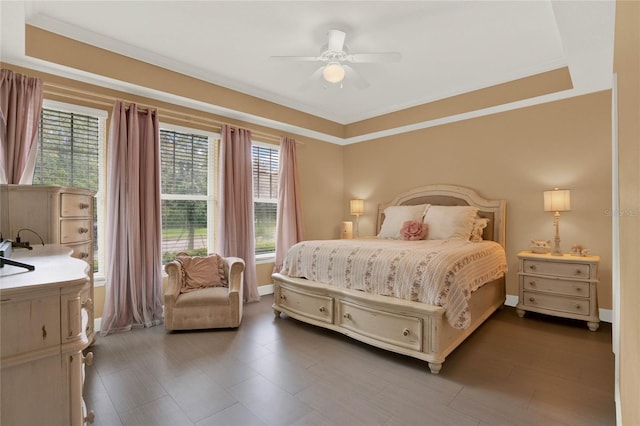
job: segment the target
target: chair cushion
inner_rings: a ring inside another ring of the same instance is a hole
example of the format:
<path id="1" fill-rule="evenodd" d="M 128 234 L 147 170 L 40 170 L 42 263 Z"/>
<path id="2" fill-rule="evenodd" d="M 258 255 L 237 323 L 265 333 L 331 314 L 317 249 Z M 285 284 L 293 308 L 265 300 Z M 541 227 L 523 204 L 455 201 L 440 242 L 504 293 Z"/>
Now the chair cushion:
<path id="1" fill-rule="evenodd" d="M 177 256 L 176 259 L 182 265 L 182 284 L 180 292 L 185 293 L 204 288 L 213 287 L 219 287 L 226 286 L 227 282 L 224 273 L 223 262 L 219 255 L 215 254 L 211 254 L 207 256 Z"/>
<path id="2" fill-rule="evenodd" d="M 175 305 L 177 307 L 213 305 L 229 305 L 229 289 L 225 287 L 207 287 L 180 294 L 176 300 Z"/>

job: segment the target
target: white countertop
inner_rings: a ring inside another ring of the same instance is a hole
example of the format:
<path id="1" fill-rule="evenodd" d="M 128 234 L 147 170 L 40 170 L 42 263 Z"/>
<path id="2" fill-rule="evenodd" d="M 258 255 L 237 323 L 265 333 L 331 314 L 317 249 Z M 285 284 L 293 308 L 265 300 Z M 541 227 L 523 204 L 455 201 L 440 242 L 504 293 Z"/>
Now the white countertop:
<path id="1" fill-rule="evenodd" d="M 13 249 L 10 259 L 35 266 L 35 270 L 31 271 L 24 268 L 5 264 L 0 270 L 0 292 L 5 294 L 18 290 L 33 289 L 53 284 L 58 286 L 73 285 L 86 282 L 88 278 L 87 272 L 88 264 L 82 260 L 71 257 L 72 251 L 69 247 L 55 244 L 33 246 L 33 250 L 23 249 Z"/>

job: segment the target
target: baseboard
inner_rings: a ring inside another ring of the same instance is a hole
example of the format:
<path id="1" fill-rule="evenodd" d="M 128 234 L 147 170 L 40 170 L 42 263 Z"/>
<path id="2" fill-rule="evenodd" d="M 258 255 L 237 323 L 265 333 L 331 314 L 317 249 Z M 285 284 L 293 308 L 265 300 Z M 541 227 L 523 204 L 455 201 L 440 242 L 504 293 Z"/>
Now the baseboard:
<path id="1" fill-rule="evenodd" d="M 611 309 L 604 309 L 600 308 L 599 311 L 600 320 L 603 322 L 612 323 L 613 314 Z M 260 296 L 266 295 L 273 294 L 275 285 L 271 284 L 264 285 L 258 286 L 258 291 Z M 515 307 L 518 302 L 518 296 L 512 295 L 506 295 L 505 306 Z M 94 323 L 94 330 L 100 330 L 101 322 L 101 318 L 95 318 Z"/>
<path id="2" fill-rule="evenodd" d="M 273 284 L 270 284 L 266 285 L 262 285 L 258 286 L 258 291 L 260 296 L 266 295 L 273 294 L 274 290 L 274 286 Z"/>
<path id="3" fill-rule="evenodd" d="M 599 317 L 602 322 L 612 323 L 613 313 L 611 309 L 605 309 L 599 308 Z M 505 306 L 515 307 L 518 302 L 518 296 L 512 295 L 506 295 Z"/>

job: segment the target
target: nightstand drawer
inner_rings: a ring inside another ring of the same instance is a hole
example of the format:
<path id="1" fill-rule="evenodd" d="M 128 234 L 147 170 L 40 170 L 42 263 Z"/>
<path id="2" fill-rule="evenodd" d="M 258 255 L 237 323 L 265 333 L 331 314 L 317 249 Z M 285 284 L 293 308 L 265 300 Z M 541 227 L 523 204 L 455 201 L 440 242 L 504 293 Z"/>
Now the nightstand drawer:
<path id="1" fill-rule="evenodd" d="M 576 278 L 583 278 L 588 279 L 590 276 L 590 265 L 583 263 L 575 263 L 544 261 L 533 260 L 525 259 L 523 262 L 523 272 L 526 273 L 558 276 Z"/>
<path id="2" fill-rule="evenodd" d="M 522 277 L 524 290 L 532 290 L 555 294 L 588 298 L 590 295 L 590 286 L 588 282 L 572 281 L 559 280 L 539 277 L 540 276 L 533 276 L 525 275 Z"/>
<path id="3" fill-rule="evenodd" d="M 590 303 L 588 299 L 581 299 L 566 297 L 556 296 L 545 294 L 524 291 L 523 305 L 527 307 L 533 307 L 575 314 L 588 316 L 590 312 Z"/>

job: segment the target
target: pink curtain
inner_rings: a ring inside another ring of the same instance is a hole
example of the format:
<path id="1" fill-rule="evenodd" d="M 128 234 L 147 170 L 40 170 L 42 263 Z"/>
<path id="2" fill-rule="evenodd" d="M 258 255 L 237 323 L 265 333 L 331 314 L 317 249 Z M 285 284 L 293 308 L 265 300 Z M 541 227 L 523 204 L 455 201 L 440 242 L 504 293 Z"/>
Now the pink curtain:
<path id="1" fill-rule="evenodd" d="M 279 272 L 282 267 L 286 253 L 292 245 L 303 240 L 303 231 L 302 214 L 300 194 L 300 188 L 296 150 L 296 143 L 294 139 L 283 136 L 280 143 L 280 163 L 279 174 L 277 222 L 276 231 L 276 255 L 275 259 L 274 272 Z"/>
<path id="2" fill-rule="evenodd" d="M 106 297 L 101 327 L 101 334 L 129 330 L 133 327 L 148 327 L 162 323 L 161 213 L 160 192 L 160 146 L 158 117 L 156 111 L 139 111 L 134 103 L 127 107 L 117 100 L 113 110 L 108 143 L 107 186 L 106 271 Z"/>
<path id="3" fill-rule="evenodd" d="M 2 124 L 0 156 L 0 183 L 19 184 L 32 184 L 35 167 L 37 148 L 37 134 L 43 99 L 43 83 L 41 79 L 25 76 L 3 68 L 0 72 L 0 103 Z"/>
<path id="4" fill-rule="evenodd" d="M 260 297 L 258 292 L 255 262 L 255 244 L 252 169 L 252 142 L 250 130 L 232 128 L 227 125 L 223 125 L 221 131 L 220 161 L 219 216 L 219 226 L 217 242 L 219 254 L 223 256 L 234 256 L 244 259 L 245 263 L 243 295 L 245 303 L 259 301 Z"/>

